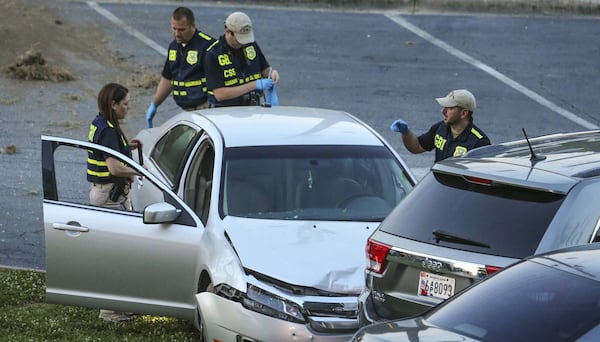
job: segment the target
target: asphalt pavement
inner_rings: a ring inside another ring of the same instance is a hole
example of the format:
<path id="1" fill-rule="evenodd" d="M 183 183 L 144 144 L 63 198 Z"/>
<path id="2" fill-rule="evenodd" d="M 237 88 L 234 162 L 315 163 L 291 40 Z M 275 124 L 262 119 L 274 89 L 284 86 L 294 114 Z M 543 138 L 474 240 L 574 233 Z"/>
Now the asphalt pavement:
<path id="1" fill-rule="evenodd" d="M 285 1 L 277 0 L 255 0 L 251 3 L 281 6 L 321 6 L 365 10 L 397 10 L 410 13 L 429 12 L 464 12 L 526 14 L 555 14 L 560 13 L 565 14 L 600 15 L 600 0 L 289 0 Z M 238 1 L 225 1 L 221 3 L 241 3 Z M 242 3 L 248 6 L 248 1 Z"/>
<path id="2" fill-rule="evenodd" d="M 477 90 L 478 108 L 477 122 L 496 143 L 522 138 L 521 128 L 525 126 L 530 136 L 589 128 L 573 120 L 572 112 L 596 126 L 600 124 L 595 98 L 600 70 L 598 59 L 598 21 L 596 17 L 574 18 L 570 15 L 599 14 L 600 0 L 499 1 L 437 0 L 433 1 L 337 0 L 272 1 L 256 0 L 251 3 L 236 1 L 184 1 L 186 5 L 194 8 L 203 28 L 216 35 L 223 31 L 222 20 L 233 8 L 246 10 L 256 21 L 262 47 L 272 64 L 277 66 L 285 80 L 280 86 L 280 100 L 286 105 L 307 105 L 344 110 L 357 115 L 391 142 L 411 168 L 426 170 L 432 163 L 432 154 L 410 155 L 397 136 L 389 130 L 389 123 L 396 118 L 410 119 L 411 129 L 422 133 L 439 115 L 439 107 L 433 98 L 459 86 Z M 5 181 L 0 188 L 0 265 L 45 269 L 44 253 L 39 135 L 56 135 L 81 139 L 87 133 L 86 126 L 95 110 L 94 96 L 101 85 L 100 76 L 125 77 L 121 71 L 78 58 L 74 66 L 80 70 L 80 81 L 56 85 L 30 84 L 25 91 L 28 96 L 22 107 L 0 102 L 0 128 L 4 141 L 15 143 L 21 150 L 15 155 L 0 154 L 0 164 Z M 144 70 L 158 73 L 164 60 L 162 55 L 91 9 L 90 2 L 66 1 L 61 14 L 82 25 L 104 31 L 115 56 Z M 115 1 L 97 3 L 149 37 L 161 47 L 166 47 L 171 38 L 167 18 L 172 8 L 183 1 Z M 135 88 L 131 116 L 127 124 L 132 133 L 144 126 L 143 114 L 153 91 Z M 179 110 L 170 100 L 162 105 L 155 124 L 159 124 Z M 491 15 L 461 16 L 450 19 L 446 14 L 451 12 L 487 12 Z M 507 13 L 536 13 L 519 16 L 495 16 L 493 8 L 505 8 Z M 306 11 L 280 10 L 281 6 L 301 7 L 311 3 L 320 3 Z M 352 13 L 368 3 L 370 13 Z M 332 11 L 312 11 L 326 6 L 338 6 Z M 563 5 L 560 15 L 550 15 L 550 11 L 556 12 Z M 536 12 L 531 5 L 539 2 Z M 450 10 L 442 7 L 451 2 Z M 262 8 L 270 3 L 274 8 Z M 4 82 L 0 76 L 0 91 Z M 519 9 L 528 4 L 529 10 Z M 581 11 L 587 4 L 589 11 Z"/>

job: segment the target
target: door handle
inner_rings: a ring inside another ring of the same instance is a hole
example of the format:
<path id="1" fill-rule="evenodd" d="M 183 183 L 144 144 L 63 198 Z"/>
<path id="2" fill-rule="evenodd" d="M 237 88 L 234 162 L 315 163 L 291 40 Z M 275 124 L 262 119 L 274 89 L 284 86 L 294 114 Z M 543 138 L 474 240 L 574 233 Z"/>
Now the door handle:
<path id="1" fill-rule="evenodd" d="M 58 230 L 76 232 L 88 232 L 90 228 L 80 226 L 79 224 L 72 222 L 70 222 L 66 224 L 58 223 L 53 223 L 52 226 L 54 229 Z"/>
<path id="2" fill-rule="evenodd" d="M 143 177 L 141 176 L 136 176 L 137 178 L 137 188 L 138 190 L 142 188 L 143 186 Z"/>

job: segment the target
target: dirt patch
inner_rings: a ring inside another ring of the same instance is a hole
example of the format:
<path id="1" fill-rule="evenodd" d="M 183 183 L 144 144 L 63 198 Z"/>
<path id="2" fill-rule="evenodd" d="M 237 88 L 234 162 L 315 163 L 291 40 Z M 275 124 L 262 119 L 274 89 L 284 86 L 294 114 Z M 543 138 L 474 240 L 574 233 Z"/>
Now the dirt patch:
<path id="1" fill-rule="evenodd" d="M 75 80 L 75 76 L 67 68 L 56 67 L 48 65 L 41 52 L 31 49 L 17 58 L 16 62 L 10 65 L 5 69 L 9 76 L 13 78 L 25 80 L 40 80 L 58 82 Z"/>
<path id="2" fill-rule="evenodd" d="M 87 125 L 96 113 L 96 96 L 102 85 L 111 82 L 120 82 L 133 92 L 128 122 L 142 117 L 160 78 L 160 70 L 148 70 L 144 66 L 133 63 L 113 48 L 100 23 L 92 18 L 81 17 L 80 4 L 67 0 L 0 0 L 0 36 L 4 37 L 0 51 L 0 147 L 15 143 L 18 152 L 32 139 L 38 139 L 40 133 L 80 138 L 85 138 Z M 137 124 L 130 129 L 130 135 L 139 130 L 142 125 Z M 23 134 L 31 135 L 30 140 Z"/>
<path id="3" fill-rule="evenodd" d="M 107 46 L 107 40 L 101 28 L 93 23 L 87 23 L 85 27 L 80 27 L 69 20 L 68 13 L 63 19 L 63 15 L 58 9 L 60 4 L 38 0 L 0 0 L 0 36 L 9 38 L 3 40 L 0 52 L 0 68 L 8 78 L 29 81 L 67 82 L 86 77 L 78 74 L 77 68 L 69 64 L 73 57 L 79 60 L 92 60 L 96 63 L 109 67 L 116 67 L 124 71 L 125 75 L 132 75 L 122 82 L 128 86 L 145 89 L 155 88 L 159 78 L 155 69 L 150 74 L 142 70 L 137 70 L 125 60 L 112 52 Z M 116 81 L 112 79 L 107 81 Z"/>
<path id="4" fill-rule="evenodd" d="M 80 40 L 82 50 L 87 48 L 84 38 L 85 32 L 70 32 L 72 28 L 64 23 L 57 10 L 49 3 L 32 0 L 0 0 L 0 35 L 8 38 L 3 40 L 3 47 L 0 51 L 0 64 L 5 72 L 22 75 L 23 63 L 31 63 L 30 67 L 43 61 L 43 65 L 47 68 L 67 69 L 67 66 L 61 63 L 63 49 L 77 49 L 77 44 L 70 44 L 69 40 Z M 43 55 L 36 61 L 35 51 L 43 51 Z M 16 68 L 17 63 L 21 64 Z"/>
<path id="5" fill-rule="evenodd" d="M 0 148 L 0 153 L 11 154 L 15 154 L 17 151 L 16 146 L 13 144 L 11 144 L 4 147 L 5 148 Z"/>
<path id="6" fill-rule="evenodd" d="M 160 79 L 160 75 L 156 73 L 152 74 L 145 74 L 135 75 L 128 81 L 126 82 L 126 86 L 146 89 L 155 89 L 158 84 Z"/>

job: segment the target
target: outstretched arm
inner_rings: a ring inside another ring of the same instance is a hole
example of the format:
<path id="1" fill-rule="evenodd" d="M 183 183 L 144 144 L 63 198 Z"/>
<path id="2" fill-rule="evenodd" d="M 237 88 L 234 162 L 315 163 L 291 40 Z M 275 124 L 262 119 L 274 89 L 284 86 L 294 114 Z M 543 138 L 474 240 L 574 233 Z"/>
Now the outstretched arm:
<path id="1" fill-rule="evenodd" d="M 393 122 L 390 127 L 392 131 L 401 133 L 403 142 L 407 150 L 412 153 L 416 154 L 421 153 L 426 151 L 419 142 L 418 138 L 409 128 L 407 122 L 401 119 L 398 119 Z"/>
<path id="2" fill-rule="evenodd" d="M 402 138 L 404 145 L 408 151 L 414 154 L 417 154 L 422 153 L 426 151 L 420 144 L 417 137 L 413 132 L 409 130 L 405 133 L 402 134 Z"/>

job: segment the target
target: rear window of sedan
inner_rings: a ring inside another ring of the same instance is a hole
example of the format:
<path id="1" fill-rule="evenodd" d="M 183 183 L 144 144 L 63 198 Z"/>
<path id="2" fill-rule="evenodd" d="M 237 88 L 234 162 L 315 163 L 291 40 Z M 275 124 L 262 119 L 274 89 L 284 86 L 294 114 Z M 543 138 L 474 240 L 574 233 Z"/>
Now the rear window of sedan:
<path id="1" fill-rule="evenodd" d="M 533 254 L 564 199 L 564 195 L 505 185 L 484 185 L 471 182 L 462 177 L 430 172 L 415 188 L 390 214 L 379 228 L 391 234 L 427 243 L 475 252 L 517 258 L 523 258 Z"/>
<path id="2" fill-rule="evenodd" d="M 330 220 L 381 221 L 412 188 L 413 184 L 400 163 L 388 149 L 382 146 L 361 146 L 306 145 L 302 146 L 268 146 L 228 148 L 225 152 L 225 159 L 221 201 L 222 214 L 242 217 L 272 219 L 299 220 Z"/>
<path id="3" fill-rule="evenodd" d="M 600 286 L 598 282 L 587 277 L 595 277 L 582 271 L 580 276 L 533 262 L 526 262 L 496 274 L 483 282 L 469 289 L 433 310 L 424 317 L 426 321 L 436 326 L 486 341 L 574 341 L 591 329 L 597 326 L 600 321 Z M 548 261 L 553 261 L 550 255 Z"/>

